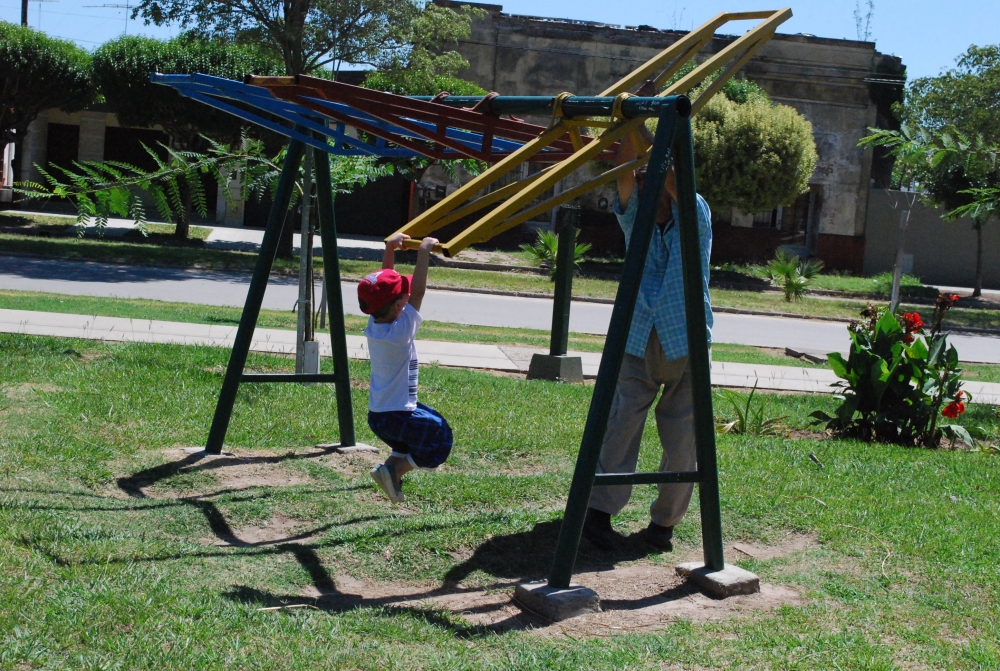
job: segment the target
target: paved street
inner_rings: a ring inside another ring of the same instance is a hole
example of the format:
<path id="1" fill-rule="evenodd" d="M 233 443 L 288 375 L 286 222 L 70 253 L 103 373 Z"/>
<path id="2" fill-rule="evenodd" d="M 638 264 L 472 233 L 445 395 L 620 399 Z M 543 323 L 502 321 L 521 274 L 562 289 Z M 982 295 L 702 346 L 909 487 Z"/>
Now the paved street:
<path id="1" fill-rule="evenodd" d="M 71 262 L 0 256 L 0 288 L 94 296 L 137 298 L 242 307 L 250 275 L 181 269 L 126 266 L 81 262 Z M 815 352 L 846 351 L 848 339 L 844 323 L 812 320 L 726 314 L 716 314 L 714 342 L 771 347 L 788 347 Z M 546 329 L 551 327 L 551 300 L 429 290 L 421 313 L 431 320 L 477 325 Z M 1000 363 L 1000 336 L 956 335 L 951 337 L 964 361 Z M 601 334 L 606 332 L 611 312 L 611 305 L 580 302 L 573 302 L 570 329 L 575 332 Z M 291 310 L 297 298 L 296 278 L 271 278 L 264 302 L 264 308 Z M 345 311 L 360 315 L 355 298 L 356 284 L 344 283 Z"/>

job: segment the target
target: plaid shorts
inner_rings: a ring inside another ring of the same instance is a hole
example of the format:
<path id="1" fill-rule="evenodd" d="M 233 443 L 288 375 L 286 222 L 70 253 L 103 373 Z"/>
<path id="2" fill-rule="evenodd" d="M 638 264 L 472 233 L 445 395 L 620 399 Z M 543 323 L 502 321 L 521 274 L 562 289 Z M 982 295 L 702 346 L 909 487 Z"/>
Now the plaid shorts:
<path id="1" fill-rule="evenodd" d="M 384 442 L 392 448 L 394 455 L 405 456 L 416 468 L 433 469 L 444 463 L 450 453 L 453 442 L 452 430 L 445 419 L 431 407 L 418 403 L 415 411 L 368 412 L 368 423 L 373 432 Z"/>

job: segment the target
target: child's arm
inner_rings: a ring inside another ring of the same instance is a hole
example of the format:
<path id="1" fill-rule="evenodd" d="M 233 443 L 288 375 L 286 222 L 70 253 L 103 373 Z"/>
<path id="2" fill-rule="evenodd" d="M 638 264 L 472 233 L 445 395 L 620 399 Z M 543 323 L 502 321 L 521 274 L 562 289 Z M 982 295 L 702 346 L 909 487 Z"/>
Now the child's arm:
<path id="1" fill-rule="evenodd" d="M 439 242 L 437 239 L 430 237 L 424 237 L 418 250 L 416 265 L 414 270 L 409 301 L 409 303 L 419 312 L 426 289 L 430 252 L 431 248 Z"/>
<path id="2" fill-rule="evenodd" d="M 395 233 L 386 240 L 386 247 L 383 260 L 383 269 L 394 269 L 394 251 L 397 249 L 404 249 L 403 242 L 411 236 L 398 232 Z"/>

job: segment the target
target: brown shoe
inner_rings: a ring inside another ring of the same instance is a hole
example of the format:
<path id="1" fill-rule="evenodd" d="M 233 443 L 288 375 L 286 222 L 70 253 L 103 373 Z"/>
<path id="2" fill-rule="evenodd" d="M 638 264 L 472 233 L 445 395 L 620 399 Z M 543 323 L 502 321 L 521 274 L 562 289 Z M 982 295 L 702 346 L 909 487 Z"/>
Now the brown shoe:
<path id="1" fill-rule="evenodd" d="M 662 552 L 672 552 L 673 548 L 672 541 L 673 527 L 666 527 L 650 522 L 646 529 L 639 533 L 642 540 Z"/>
<path id="2" fill-rule="evenodd" d="M 588 509 L 583 528 L 583 537 L 598 548 L 604 550 L 616 550 L 624 538 L 611 526 L 611 514 L 591 508 Z"/>

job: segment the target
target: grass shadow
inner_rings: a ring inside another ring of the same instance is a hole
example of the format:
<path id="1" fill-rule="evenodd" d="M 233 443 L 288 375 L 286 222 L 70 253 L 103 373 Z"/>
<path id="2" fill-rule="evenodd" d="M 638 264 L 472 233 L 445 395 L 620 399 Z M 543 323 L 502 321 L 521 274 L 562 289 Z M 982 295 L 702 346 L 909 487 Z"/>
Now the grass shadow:
<path id="1" fill-rule="evenodd" d="M 443 580 L 444 584 L 458 584 L 477 570 L 494 577 L 521 580 L 540 580 L 547 576 L 554 558 L 561 520 L 538 523 L 529 531 L 492 537 L 477 547 L 472 556 L 448 571 Z M 600 550 L 586 541 L 582 541 L 576 564 L 576 572 L 610 570 L 619 562 L 636 560 L 648 556 L 650 549 L 637 535 L 624 538 L 618 549 L 611 551 Z"/>

